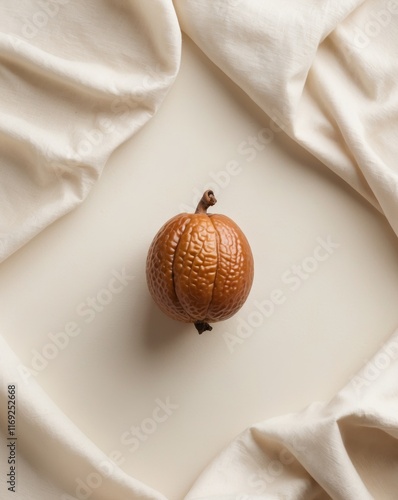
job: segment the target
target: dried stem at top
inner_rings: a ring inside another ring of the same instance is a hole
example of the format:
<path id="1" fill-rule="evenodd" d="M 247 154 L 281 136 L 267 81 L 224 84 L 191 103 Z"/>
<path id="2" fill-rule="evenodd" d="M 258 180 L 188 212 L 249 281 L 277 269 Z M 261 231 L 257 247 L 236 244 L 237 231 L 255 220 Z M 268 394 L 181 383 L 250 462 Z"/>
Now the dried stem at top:
<path id="1" fill-rule="evenodd" d="M 215 197 L 214 193 L 212 190 L 208 190 L 206 191 L 205 191 L 202 197 L 197 206 L 195 213 L 198 214 L 206 214 L 209 207 L 214 205 L 217 201 Z"/>

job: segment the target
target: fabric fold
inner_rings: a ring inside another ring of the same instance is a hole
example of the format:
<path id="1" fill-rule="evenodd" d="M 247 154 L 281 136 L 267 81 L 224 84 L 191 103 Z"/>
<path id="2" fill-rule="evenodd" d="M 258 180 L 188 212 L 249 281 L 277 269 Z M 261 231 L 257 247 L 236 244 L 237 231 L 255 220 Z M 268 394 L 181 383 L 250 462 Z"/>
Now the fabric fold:
<path id="1" fill-rule="evenodd" d="M 276 4 L 270 0 L 261 3 L 254 0 L 214 1 L 175 0 L 175 4 L 182 28 L 215 64 L 219 67 L 253 99 L 278 126 L 352 186 L 374 206 L 385 214 L 393 228 L 397 231 L 396 208 L 397 170 L 392 158 L 396 152 L 395 141 L 386 142 L 385 137 L 398 136 L 398 106 L 391 90 L 398 70 L 395 56 L 397 15 L 398 11 L 395 2 L 375 2 L 360 0 L 344 2 L 284 2 Z M 379 126 L 374 134 L 375 120 Z M 392 200 L 389 191 L 395 192 Z"/>
<path id="2" fill-rule="evenodd" d="M 185 500 L 236 498 L 242 499 L 261 498 L 267 499 L 286 498 L 305 500 L 310 498 L 344 500 L 392 498 L 398 487 L 396 472 L 398 464 L 398 384 L 398 329 L 381 348 L 329 403 L 314 403 L 300 412 L 270 419 L 252 426 L 234 440 L 207 468 L 195 483 Z"/>
<path id="3" fill-rule="evenodd" d="M 121 500 L 134 498 L 138 500 L 165 500 L 164 496 L 130 476 L 120 469 L 118 465 L 96 447 L 79 428 L 75 426 L 47 395 L 18 359 L 10 347 L 0 335 L 0 364 L 1 368 L 0 391 L 0 399 L 5 403 L 8 397 L 8 386 L 14 386 L 17 393 L 17 446 L 24 456 L 24 466 L 31 474 L 35 469 L 41 471 L 41 479 L 58 489 L 60 500 L 71 500 L 75 498 L 88 498 L 94 493 L 94 498 L 102 499 L 117 498 Z M 3 411 L 0 416 L 3 435 L 7 435 L 7 422 Z M 53 499 L 53 491 L 49 491 L 51 496 L 29 496 L 33 499 Z M 5 481 L 2 476 L 0 481 Z M 26 475 L 26 469 L 22 475 Z"/>
<path id="4" fill-rule="evenodd" d="M 0 213 L 0 262 L 55 220 L 82 202 L 99 176 L 109 156 L 116 148 L 144 125 L 157 110 L 173 82 L 180 64 L 181 36 L 175 12 L 171 0 L 155 0 L 148 10 L 138 1 L 127 2 L 123 5 L 107 1 L 78 3 L 74 1 L 38 4 L 25 0 L 21 3 L 4 6 L 0 22 L 0 80 L 2 104 L 0 114 L 0 176 L 7 181 L 0 184 L 0 197 L 5 208 Z M 156 16 L 149 13 L 156 8 Z"/>

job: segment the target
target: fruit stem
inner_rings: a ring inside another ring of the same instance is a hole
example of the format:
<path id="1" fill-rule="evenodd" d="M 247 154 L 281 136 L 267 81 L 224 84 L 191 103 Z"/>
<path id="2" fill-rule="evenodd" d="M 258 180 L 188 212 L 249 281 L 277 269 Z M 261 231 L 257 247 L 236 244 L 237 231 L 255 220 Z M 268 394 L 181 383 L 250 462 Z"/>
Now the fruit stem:
<path id="1" fill-rule="evenodd" d="M 201 334 L 205 331 L 211 331 L 213 328 L 207 323 L 203 321 L 196 321 L 194 324 L 199 334 Z"/>
<path id="2" fill-rule="evenodd" d="M 212 190 L 208 190 L 204 192 L 204 193 L 196 208 L 195 214 L 206 214 L 209 207 L 214 205 L 217 201 L 215 197 L 214 193 Z"/>

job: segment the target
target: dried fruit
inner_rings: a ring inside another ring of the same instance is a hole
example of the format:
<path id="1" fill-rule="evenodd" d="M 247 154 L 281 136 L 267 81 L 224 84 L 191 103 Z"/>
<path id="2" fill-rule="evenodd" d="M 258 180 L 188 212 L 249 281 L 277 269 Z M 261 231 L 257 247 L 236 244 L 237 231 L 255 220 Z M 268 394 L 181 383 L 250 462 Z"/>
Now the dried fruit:
<path id="1" fill-rule="evenodd" d="M 164 224 L 155 237 L 149 249 L 146 267 L 147 284 L 152 297 L 162 311 L 175 320 L 194 323 L 199 333 L 212 329 L 209 323 L 221 321 L 233 316 L 242 306 L 246 300 L 252 286 L 254 271 L 253 257 L 249 243 L 240 228 L 227 216 L 219 214 L 208 214 L 206 210 L 217 202 L 212 190 L 207 190 L 201 199 L 194 214 L 182 213 L 174 217 Z"/>

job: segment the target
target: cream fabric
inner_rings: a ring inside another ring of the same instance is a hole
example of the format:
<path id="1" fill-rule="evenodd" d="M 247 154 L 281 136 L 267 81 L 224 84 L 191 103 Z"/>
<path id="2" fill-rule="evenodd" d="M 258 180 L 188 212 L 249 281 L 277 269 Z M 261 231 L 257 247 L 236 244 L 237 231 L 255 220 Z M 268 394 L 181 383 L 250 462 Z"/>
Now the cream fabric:
<path id="1" fill-rule="evenodd" d="M 176 0 L 174 5 L 168 0 L 118 2 L 102 0 L 40 2 L 3 0 L 0 4 L 0 52 L 1 120 L 0 124 L 1 256 L 5 258 L 53 221 L 81 202 L 97 179 L 110 153 L 144 124 L 158 108 L 178 70 L 180 51 L 180 26 L 282 129 L 326 164 L 384 213 L 394 230 L 398 231 L 397 149 L 398 125 L 397 59 L 398 33 L 398 2 L 394 0 L 377 1 L 341 0 Z M 398 435 L 398 338 L 397 332 L 368 365 L 328 404 L 315 403 L 298 415 L 287 415 L 253 425 L 246 430 L 211 463 L 187 496 L 187 500 L 309 499 L 395 499 L 397 495 Z M 29 437 L 23 450 L 23 467 L 30 487 L 19 492 L 19 498 L 37 499 L 74 498 L 76 473 L 97 472 L 103 480 L 91 499 L 163 499 L 163 495 L 134 480 L 117 468 L 104 463 L 105 457 L 53 403 L 32 378 L 25 382 L 18 371 L 16 356 L 1 338 L 1 404 L 4 408 L 7 392 L 6 379 L 19 381 L 20 432 Z M 44 445 L 63 451 L 50 460 L 40 452 Z"/>
<path id="2" fill-rule="evenodd" d="M 355 188 L 375 206 L 381 209 L 397 232 L 397 219 L 398 171 L 395 163 L 396 139 L 398 133 L 397 110 L 397 97 L 394 90 L 398 66 L 394 53 L 397 41 L 398 3 L 394 1 L 376 1 L 348 0 L 344 2 L 314 1 L 233 0 L 224 2 L 176 0 L 182 27 L 210 58 L 234 80 L 280 127 Z"/>
<path id="3" fill-rule="evenodd" d="M 33 500 L 61 499 L 66 500 L 87 498 L 131 500 L 136 498 L 140 500 L 165 499 L 165 497 L 126 474 L 119 468 L 84 435 L 51 400 L 41 388 L 33 377 L 24 377 L 20 362 L 6 342 L 0 336 L 1 400 L 5 409 L 8 396 L 8 384 L 12 381 L 17 386 L 18 422 L 18 482 L 16 490 L 19 498 Z M 6 484 L 4 472 L 0 477 L 1 498 L 6 498 L 10 484 Z M 0 439 L 0 444 L 3 450 L 7 449 L 7 443 L 3 432 Z M 2 453 L 2 472 L 10 468 L 5 464 L 6 455 Z M 100 488 L 94 488 L 95 493 L 91 496 L 90 487 L 97 485 L 101 482 Z M 78 482 L 75 478 L 83 478 Z"/>
<path id="4" fill-rule="evenodd" d="M 200 477 L 186 498 L 190 500 L 209 499 L 248 500 L 252 498 L 277 499 L 320 499 L 351 500 L 394 499 L 398 490 L 398 477 L 396 473 L 398 462 L 398 383 L 398 330 L 389 340 L 350 382 L 328 404 L 314 403 L 302 412 L 271 419 L 252 426 L 231 443 Z"/>
<path id="5" fill-rule="evenodd" d="M 119 3 L 104 0 L 79 2 L 67 0 L 47 2 L 1 0 L 0 9 L 1 104 L 0 115 L 0 197 L 1 201 L 0 222 L 0 261 L 16 250 L 41 230 L 84 200 L 112 151 L 141 127 L 155 113 L 176 75 L 180 61 L 181 35 L 171 0 L 152 0 L 146 3 L 136 1 Z"/>

